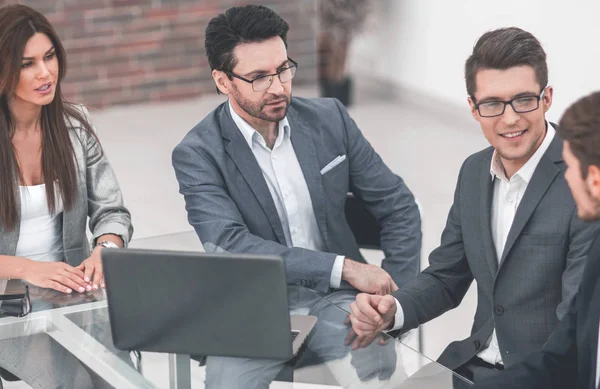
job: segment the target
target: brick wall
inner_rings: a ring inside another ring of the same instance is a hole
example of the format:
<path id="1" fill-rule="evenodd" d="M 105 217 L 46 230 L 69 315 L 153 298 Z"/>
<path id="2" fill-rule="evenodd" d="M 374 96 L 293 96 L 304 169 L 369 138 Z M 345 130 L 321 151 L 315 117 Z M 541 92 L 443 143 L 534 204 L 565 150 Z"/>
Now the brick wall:
<path id="1" fill-rule="evenodd" d="M 44 14 L 51 22 L 57 31 L 67 51 L 68 72 L 62 88 L 66 98 L 71 101 L 85 104 L 93 108 L 105 108 L 109 106 L 184 99 L 210 93 L 216 93 L 204 51 L 204 29 L 210 19 L 231 6 L 249 3 L 245 1 L 220 0 L 23 0 L 18 2 L 31 6 Z M 313 0 L 267 0 L 261 3 L 275 10 L 291 24 L 288 41 L 289 55 L 301 64 L 294 84 L 304 84 L 314 82 L 316 78 L 316 54 L 315 29 L 310 6 Z M 15 2 L 0 0 L 0 4 Z"/>

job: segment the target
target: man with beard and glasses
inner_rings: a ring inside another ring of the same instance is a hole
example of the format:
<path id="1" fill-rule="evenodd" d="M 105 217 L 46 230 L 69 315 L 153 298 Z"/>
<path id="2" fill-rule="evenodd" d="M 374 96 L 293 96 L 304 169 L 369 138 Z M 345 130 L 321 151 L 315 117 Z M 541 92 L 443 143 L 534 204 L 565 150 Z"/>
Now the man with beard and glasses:
<path id="1" fill-rule="evenodd" d="M 205 31 L 205 49 L 218 91 L 229 98 L 192 129 L 173 151 L 172 160 L 181 191 L 185 199 L 189 222 L 195 229 L 206 251 L 272 255 L 281 256 L 285 261 L 290 310 L 308 312 L 316 316 L 319 320 L 303 356 L 314 356 L 314 360 L 341 357 L 350 351 L 344 342 L 348 330 L 329 331 L 325 299 L 347 309 L 359 291 L 383 295 L 391 293 L 418 274 L 421 243 L 420 216 L 414 197 L 401 178 L 392 172 L 373 149 L 340 102 L 334 99 L 312 99 L 292 97 L 292 82 L 299 65 L 287 54 L 288 23 L 271 10 L 262 6 L 232 7 L 210 21 Z M 207 388 L 242 388 L 267 387 L 283 366 L 282 361 L 246 360 L 239 358 L 209 357 L 207 363 Z M 376 218 L 381 229 L 381 244 L 385 257 L 381 267 L 367 264 L 361 254 L 344 214 L 347 192 L 352 192 Z"/>

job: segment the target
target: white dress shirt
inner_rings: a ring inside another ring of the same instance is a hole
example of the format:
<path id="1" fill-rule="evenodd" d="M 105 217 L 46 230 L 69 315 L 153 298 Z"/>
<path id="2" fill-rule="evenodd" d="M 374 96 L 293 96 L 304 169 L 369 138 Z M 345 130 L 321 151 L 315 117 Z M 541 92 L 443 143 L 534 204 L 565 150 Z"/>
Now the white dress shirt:
<path id="1" fill-rule="evenodd" d="M 244 137 L 257 161 L 275 204 L 282 226 L 288 247 L 298 247 L 318 251 L 324 251 L 325 247 L 316 219 L 308 187 L 291 141 L 291 129 L 287 117 L 278 122 L 278 135 L 272 149 L 268 147 L 262 135 L 240 117 L 229 103 L 229 107 L 233 120 Z M 330 287 L 335 288 L 340 288 L 344 259 L 344 255 L 336 257 L 330 278 Z"/>
<path id="2" fill-rule="evenodd" d="M 536 151 L 522 167 L 508 180 L 498 154 L 494 150 L 490 170 L 491 178 L 494 182 L 491 216 L 491 229 L 498 262 L 501 260 L 505 244 L 519 204 L 540 160 L 549 147 L 555 135 L 555 131 L 551 124 L 546 123 L 547 131 L 543 141 Z M 495 329 L 487 343 L 487 347 L 478 353 L 477 356 L 490 364 L 503 363 L 496 335 Z M 404 314 L 402 308 L 396 298 L 397 310 L 393 330 L 401 329 L 404 323 Z"/>

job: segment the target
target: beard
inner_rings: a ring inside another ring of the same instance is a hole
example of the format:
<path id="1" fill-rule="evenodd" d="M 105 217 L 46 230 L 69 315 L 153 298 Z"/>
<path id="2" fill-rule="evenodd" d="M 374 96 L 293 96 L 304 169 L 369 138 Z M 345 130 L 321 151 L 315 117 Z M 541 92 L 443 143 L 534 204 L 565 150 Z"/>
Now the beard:
<path id="1" fill-rule="evenodd" d="M 285 118 L 291 101 L 291 96 L 283 95 L 272 96 L 267 100 L 257 102 L 251 101 L 243 97 L 235 87 L 234 88 L 233 97 L 242 110 L 244 110 L 248 115 L 265 121 L 277 123 Z M 267 104 L 284 99 L 285 104 L 280 107 L 274 108 L 269 107 Z"/>
<path id="2" fill-rule="evenodd" d="M 577 203 L 578 216 L 582 221 L 587 222 L 592 222 L 600 220 L 600 199 L 595 198 L 592 194 L 591 190 L 587 187 L 584 187 L 584 193 L 579 196 L 580 198 L 582 197 L 586 198 L 586 202 L 588 203 L 588 206 L 581 206 Z"/>

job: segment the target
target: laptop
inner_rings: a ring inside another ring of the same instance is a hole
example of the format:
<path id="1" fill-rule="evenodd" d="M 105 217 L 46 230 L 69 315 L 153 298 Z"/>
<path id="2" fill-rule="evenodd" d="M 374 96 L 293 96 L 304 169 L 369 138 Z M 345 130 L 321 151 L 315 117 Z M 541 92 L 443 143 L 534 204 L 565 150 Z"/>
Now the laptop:
<path id="1" fill-rule="evenodd" d="M 114 345 L 119 349 L 197 355 L 279 359 L 290 359 L 295 356 L 316 323 L 316 316 L 289 315 L 286 279 L 282 257 L 239 254 L 216 254 L 200 252 L 165 251 L 134 249 L 104 249 L 101 253 L 105 278 L 109 315 Z"/>

